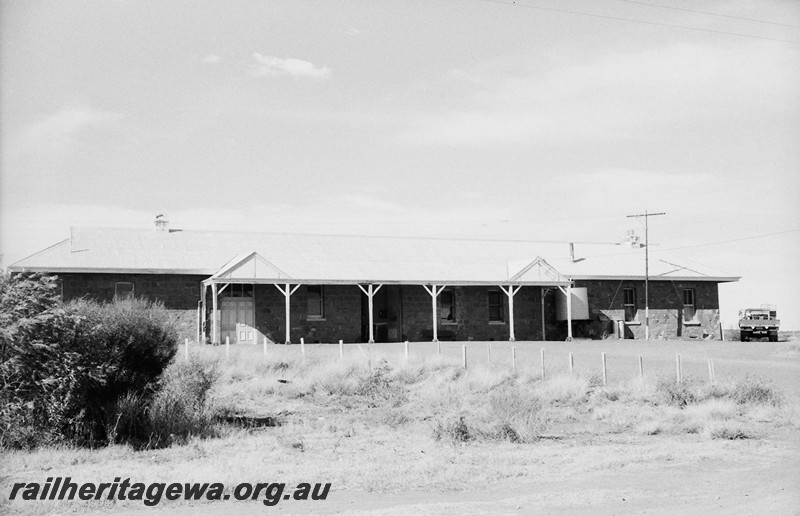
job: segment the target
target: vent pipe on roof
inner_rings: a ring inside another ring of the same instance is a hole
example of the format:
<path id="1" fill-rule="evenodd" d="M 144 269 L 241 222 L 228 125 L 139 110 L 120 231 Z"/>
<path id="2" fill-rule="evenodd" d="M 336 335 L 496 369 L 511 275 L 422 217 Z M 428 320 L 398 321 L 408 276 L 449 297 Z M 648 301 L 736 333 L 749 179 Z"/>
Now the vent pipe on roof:
<path id="1" fill-rule="evenodd" d="M 169 231 L 169 222 L 166 218 L 164 214 L 158 214 L 155 218 L 155 227 L 157 231 Z"/>
<path id="2" fill-rule="evenodd" d="M 577 258 L 576 260 L 575 256 L 574 243 L 570 242 L 569 244 L 570 250 L 570 256 L 571 262 L 575 263 L 583 261 L 586 258 Z"/>

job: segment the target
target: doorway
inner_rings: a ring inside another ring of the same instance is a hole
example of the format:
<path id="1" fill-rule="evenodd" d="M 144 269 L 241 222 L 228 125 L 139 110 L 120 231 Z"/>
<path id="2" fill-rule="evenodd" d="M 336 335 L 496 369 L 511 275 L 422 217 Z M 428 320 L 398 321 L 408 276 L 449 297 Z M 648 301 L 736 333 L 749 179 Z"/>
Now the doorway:
<path id="1" fill-rule="evenodd" d="M 220 342 L 224 343 L 227 337 L 231 343 L 255 343 L 257 334 L 254 321 L 255 307 L 253 292 L 253 286 L 248 284 L 231 284 L 220 293 Z"/>
<path id="2" fill-rule="evenodd" d="M 403 316 L 402 312 L 401 285 L 384 285 L 373 297 L 373 333 L 375 342 L 399 342 L 403 339 L 402 330 L 402 324 Z M 367 342 L 369 338 L 369 307 L 367 295 L 361 295 L 361 342 Z"/>

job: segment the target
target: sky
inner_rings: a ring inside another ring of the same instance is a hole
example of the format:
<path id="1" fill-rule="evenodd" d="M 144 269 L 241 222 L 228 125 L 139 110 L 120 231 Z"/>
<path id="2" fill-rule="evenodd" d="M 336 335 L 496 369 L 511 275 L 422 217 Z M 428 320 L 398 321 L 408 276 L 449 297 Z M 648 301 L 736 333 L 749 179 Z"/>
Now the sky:
<path id="1" fill-rule="evenodd" d="M 785 0 L 499 0 L 185 1 L 153 0 L 81 1 L 0 0 L 0 262 L 3 267 L 68 237 L 70 226 L 151 227 L 156 214 L 166 213 L 172 228 L 606 242 L 619 242 L 630 228 L 644 236 L 643 220 L 626 216 L 647 211 L 667 213 L 649 220 L 649 238 L 655 259 L 660 248 L 742 279 L 719 287 L 723 326 L 735 327 L 738 308 L 774 303 L 785 329 L 800 330 L 800 98 L 800 2 Z"/>

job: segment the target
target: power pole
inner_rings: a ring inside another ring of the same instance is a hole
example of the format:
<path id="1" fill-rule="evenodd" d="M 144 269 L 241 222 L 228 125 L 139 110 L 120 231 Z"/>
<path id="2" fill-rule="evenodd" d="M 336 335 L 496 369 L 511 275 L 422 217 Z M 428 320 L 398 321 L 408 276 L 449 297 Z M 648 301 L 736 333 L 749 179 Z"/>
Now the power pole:
<path id="1" fill-rule="evenodd" d="M 649 293 L 648 289 L 649 285 L 649 258 L 648 225 L 648 218 L 651 216 L 665 215 L 665 212 L 653 213 L 649 213 L 647 210 L 642 214 L 627 215 L 627 218 L 636 217 L 634 218 L 644 217 L 645 221 L 645 340 L 649 340 Z"/>

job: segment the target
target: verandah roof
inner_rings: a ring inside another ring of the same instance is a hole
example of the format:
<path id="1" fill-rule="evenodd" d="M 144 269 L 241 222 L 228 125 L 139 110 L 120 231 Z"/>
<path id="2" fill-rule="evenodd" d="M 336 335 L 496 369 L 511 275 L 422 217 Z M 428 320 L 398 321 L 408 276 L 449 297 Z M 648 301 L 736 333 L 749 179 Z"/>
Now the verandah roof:
<path id="1" fill-rule="evenodd" d="M 539 257 L 517 271 L 507 270 L 506 277 L 491 277 L 487 274 L 479 275 L 483 271 L 458 263 L 443 266 L 436 263 L 408 263 L 402 264 L 379 262 L 338 263 L 339 267 L 331 267 L 330 263 L 311 264 L 302 262 L 293 264 L 300 270 L 305 271 L 306 276 L 292 276 L 266 259 L 256 251 L 235 257 L 203 283 L 207 285 L 214 283 L 291 283 L 336 284 L 376 283 L 381 284 L 412 284 L 489 285 L 505 284 L 551 286 L 566 286 L 570 281 Z"/>

